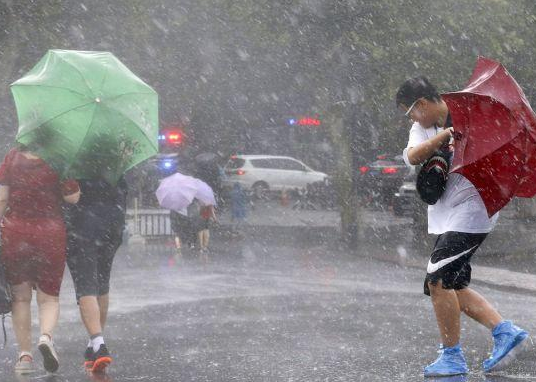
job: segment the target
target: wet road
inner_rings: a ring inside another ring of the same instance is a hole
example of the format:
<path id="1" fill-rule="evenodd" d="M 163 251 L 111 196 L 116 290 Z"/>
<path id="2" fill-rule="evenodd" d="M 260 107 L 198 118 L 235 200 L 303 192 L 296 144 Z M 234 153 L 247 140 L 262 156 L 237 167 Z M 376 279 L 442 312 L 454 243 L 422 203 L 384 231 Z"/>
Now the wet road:
<path id="1" fill-rule="evenodd" d="M 220 249 L 213 251 L 211 263 L 204 265 L 191 255 L 178 262 L 170 255 L 172 247 L 162 246 L 122 248 L 114 268 L 110 318 L 105 337 L 114 357 L 114 363 L 106 376 L 87 376 L 82 369 L 82 353 L 87 342 L 73 299 L 72 285 L 67 274 L 62 294 L 62 316 L 55 338 L 61 362 L 59 374 L 47 376 L 43 371 L 22 379 L 11 372 L 16 355 L 11 327 L 8 347 L 0 352 L 0 381 L 277 381 L 422 381 L 422 366 L 436 358 L 437 331 L 430 302 L 421 294 L 422 276 L 420 271 L 368 259 L 365 254 L 357 258 L 323 245 L 308 244 L 297 248 L 272 240 L 216 242 Z M 463 345 L 471 372 L 468 378 L 453 381 L 503 381 L 536 380 L 536 353 L 533 349 L 503 376 L 485 377 L 479 365 L 491 349 L 489 331 L 464 318 L 463 323 Z M 505 315 L 536 334 L 536 297 L 477 286 L 478 290 L 491 299 Z"/>

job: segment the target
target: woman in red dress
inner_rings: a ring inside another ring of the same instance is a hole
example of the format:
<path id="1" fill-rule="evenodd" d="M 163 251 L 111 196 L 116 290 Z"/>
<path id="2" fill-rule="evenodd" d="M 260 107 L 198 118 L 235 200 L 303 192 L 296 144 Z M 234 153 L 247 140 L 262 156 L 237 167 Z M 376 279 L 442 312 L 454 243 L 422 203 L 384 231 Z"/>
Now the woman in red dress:
<path id="1" fill-rule="evenodd" d="M 59 295 L 66 259 L 66 230 L 63 220 L 61 209 L 62 202 L 77 203 L 80 193 L 78 185 L 75 181 L 60 181 L 58 174 L 39 157 L 21 146 L 9 152 L 0 166 L 0 204 L 2 251 L 1 258 L 6 270 L 6 277 L 12 288 L 13 297 L 12 312 L 13 327 L 20 350 L 20 354 L 15 366 L 16 372 L 25 373 L 33 371 L 31 331 L 31 311 L 32 289 L 36 289 L 36 297 L 39 311 L 40 333 L 38 348 L 43 357 L 45 369 L 50 372 L 57 371 L 59 364 L 52 340 L 52 333 L 57 323 L 59 314 Z"/>

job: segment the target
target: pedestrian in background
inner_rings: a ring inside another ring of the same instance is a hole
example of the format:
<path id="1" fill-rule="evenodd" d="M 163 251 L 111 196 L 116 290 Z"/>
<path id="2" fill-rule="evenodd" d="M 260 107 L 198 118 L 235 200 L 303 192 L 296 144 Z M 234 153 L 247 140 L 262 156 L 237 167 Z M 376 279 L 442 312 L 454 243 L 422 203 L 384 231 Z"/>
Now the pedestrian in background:
<path id="1" fill-rule="evenodd" d="M 233 227 L 233 231 L 238 233 L 242 227 L 246 218 L 247 212 L 247 200 L 248 198 L 246 193 L 242 187 L 239 182 L 235 182 L 232 189 L 231 194 L 231 210 Z"/>
<path id="2" fill-rule="evenodd" d="M 208 249 L 210 237 L 210 226 L 211 222 L 216 222 L 216 217 L 214 207 L 213 205 L 200 205 L 198 232 L 197 231 L 198 238 L 200 258 L 204 263 L 207 263 L 209 259 L 208 254 Z M 200 202 L 195 201 L 196 204 Z"/>
<path id="3" fill-rule="evenodd" d="M 103 333 L 107 318 L 109 303 L 110 275 L 115 254 L 121 244 L 125 222 L 127 187 L 126 181 L 122 177 L 115 186 L 102 179 L 79 180 L 82 195 L 78 204 L 67 209 L 65 213 L 68 230 L 68 252 L 67 261 L 75 287 L 76 298 L 79 308 L 82 321 L 89 335 L 89 341 L 84 353 L 84 364 L 86 369 L 96 372 L 103 370 L 113 361 L 104 340 Z"/>
<path id="4" fill-rule="evenodd" d="M 182 245 L 185 244 L 190 248 L 194 248 L 195 243 L 196 239 L 196 233 L 194 230 L 192 223 L 192 219 L 187 214 L 185 215 L 176 211 L 170 210 L 170 220 L 171 228 L 174 234 L 175 250 L 175 255 L 177 260 L 180 260 L 182 257 Z"/>
<path id="5" fill-rule="evenodd" d="M 40 334 L 38 348 L 43 357 L 44 367 L 48 372 L 55 372 L 59 367 L 59 362 L 52 338 L 59 316 L 59 295 L 66 259 L 66 230 L 61 209 L 62 202 L 76 203 L 80 195 L 79 186 L 74 180 L 61 181 L 57 173 L 36 154 L 22 144 L 8 153 L 0 167 L 0 207 L 2 243 L 2 261 L 5 268 L 7 280 L 12 290 L 12 322 L 20 352 L 15 365 L 15 371 L 22 374 L 34 372 L 31 335 L 31 310 L 32 290 L 35 289 L 39 315 Z"/>

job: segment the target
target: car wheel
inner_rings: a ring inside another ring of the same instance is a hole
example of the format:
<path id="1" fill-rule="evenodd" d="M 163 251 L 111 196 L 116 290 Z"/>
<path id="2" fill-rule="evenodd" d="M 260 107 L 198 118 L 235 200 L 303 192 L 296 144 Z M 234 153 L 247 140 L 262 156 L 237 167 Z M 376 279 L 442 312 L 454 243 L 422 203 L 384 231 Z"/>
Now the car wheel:
<path id="1" fill-rule="evenodd" d="M 255 198 L 255 199 L 260 200 L 262 199 L 267 200 L 268 198 L 268 193 L 269 189 L 268 185 L 264 182 L 256 182 L 252 187 L 253 194 Z"/>

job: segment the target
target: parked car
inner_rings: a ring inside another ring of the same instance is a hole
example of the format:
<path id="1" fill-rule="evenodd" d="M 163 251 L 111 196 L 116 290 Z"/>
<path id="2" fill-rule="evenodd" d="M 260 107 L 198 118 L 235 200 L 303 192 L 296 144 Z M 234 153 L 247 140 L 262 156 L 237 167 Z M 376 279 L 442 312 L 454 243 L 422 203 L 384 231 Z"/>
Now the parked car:
<path id="1" fill-rule="evenodd" d="M 328 178 L 327 174 L 313 170 L 302 162 L 294 158 L 283 156 L 257 155 L 235 155 L 230 158 L 224 168 L 226 177 L 224 181 L 224 187 L 229 188 L 236 182 L 240 183 L 243 188 L 252 190 L 255 196 L 260 198 L 265 196 L 270 191 L 279 191 L 286 189 L 304 188 L 309 184 L 321 181 L 325 182 Z"/>
<path id="2" fill-rule="evenodd" d="M 379 155 L 376 160 L 359 168 L 359 175 L 361 180 L 362 190 L 365 195 L 370 195 L 371 199 L 376 199 L 383 206 L 388 206 L 392 204 L 394 195 L 402 185 L 405 177 L 409 174 L 410 168 L 405 163 L 401 155 L 390 157 L 386 155 Z"/>
<path id="3" fill-rule="evenodd" d="M 416 209 L 418 209 L 420 204 L 425 204 L 418 197 L 416 189 L 416 166 L 409 167 L 408 172 L 398 190 L 394 193 L 393 204 L 393 211 L 396 216 L 402 216 L 413 217 Z"/>

